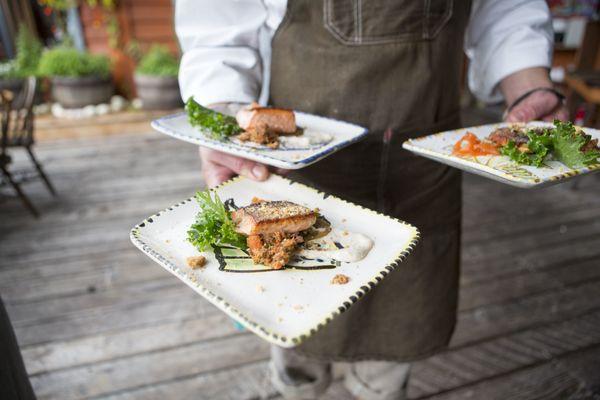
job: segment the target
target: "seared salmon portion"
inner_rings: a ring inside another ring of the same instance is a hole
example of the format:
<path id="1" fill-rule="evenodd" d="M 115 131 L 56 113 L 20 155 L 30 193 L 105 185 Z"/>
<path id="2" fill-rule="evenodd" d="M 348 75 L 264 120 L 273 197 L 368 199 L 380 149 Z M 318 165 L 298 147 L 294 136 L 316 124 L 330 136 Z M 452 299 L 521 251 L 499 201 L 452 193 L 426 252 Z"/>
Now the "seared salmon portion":
<path id="1" fill-rule="evenodd" d="M 262 201 L 237 209 L 231 213 L 232 220 L 236 225 L 236 232 L 246 235 L 269 234 L 277 232 L 290 233 L 296 233 L 310 228 L 316 221 L 317 216 L 314 211 L 306 207 L 287 201 Z"/>
<path id="2" fill-rule="evenodd" d="M 297 130 L 294 112 L 290 110 L 284 109 L 261 107 L 256 103 L 252 103 L 249 107 L 239 110 L 236 116 L 237 121 L 240 127 L 247 131 L 254 131 L 279 134 L 281 135 L 290 134 L 294 134 Z"/>

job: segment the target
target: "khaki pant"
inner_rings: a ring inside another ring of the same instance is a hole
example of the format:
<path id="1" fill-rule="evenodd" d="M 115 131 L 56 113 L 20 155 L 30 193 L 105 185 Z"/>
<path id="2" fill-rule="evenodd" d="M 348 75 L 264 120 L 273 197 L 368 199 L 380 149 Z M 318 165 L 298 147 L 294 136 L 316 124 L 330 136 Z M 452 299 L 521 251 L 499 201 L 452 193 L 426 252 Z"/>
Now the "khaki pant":
<path id="1" fill-rule="evenodd" d="M 271 346 L 271 380 L 273 385 L 286 399 L 301 400 L 315 400 L 326 391 L 332 379 L 331 368 L 331 363 L 315 360 L 301 355 L 294 351 L 276 346 Z M 385 361 L 361 361 L 350 364 L 345 374 L 344 384 L 347 390 L 359 400 L 404 400 L 406 396 L 406 388 L 411 364 Z"/>

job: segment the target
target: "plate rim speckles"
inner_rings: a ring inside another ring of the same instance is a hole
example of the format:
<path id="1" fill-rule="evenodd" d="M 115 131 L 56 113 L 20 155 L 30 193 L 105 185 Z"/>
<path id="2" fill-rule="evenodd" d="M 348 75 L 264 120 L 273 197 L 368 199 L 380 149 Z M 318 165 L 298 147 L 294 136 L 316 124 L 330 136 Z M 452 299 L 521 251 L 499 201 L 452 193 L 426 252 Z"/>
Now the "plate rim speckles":
<path id="1" fill-rule="evenodd" d="M 170 260 L 160 250 L 144 239 L 144 230 L 178 208 L 195 200 L 191 197 L 165 209 L 145 219 L 131 229 L 130 238 L 134 245 L 149 257 L 181 280 L 211 303 L 239 322 L 248 329 L 269 342 L 284 347 L 293 347 L 299 345 L 340 314 L 346 311 L 355 303 L 380 282 L 404 260 L 416 245 L 420 237 L 418 229 L 411 224 L 352 203 L 334 196 L 329 195 L 311 187 L 289 179 L 274 175 L 271 179 L 281 180 L 288 185 L 296 185 L 303 190 L 309 190 L 319 195 L 324 199 L 343 202 L 349 207 L 355 208 L 388 220 L 396 226 L 401 225 L 406 236 L 406 242 L 398 244 L 398 251 L 388 260 L 368 270 L 369 279 L 356 284 L 361 286 L 348 297 L 344 297 L 338 308 L 328 313 L 326 317 L 315 325 L 293 335 L 285 335 L 275 329 L 269 328 L 259 323 L 251 316 L 238 310 L 231 302 L 211 290 L 208 286 L 196 279 L 189 269 L 176 264 Z M 248 180 L 242 177 L 235 177 L 212 190 L 217 191 L 228 186 Z M 227 275 L 229 272 L 220 272 Z"/>
<path id="2" fill-rule="evenodd" d="M 516 125 L 512 123 L 494 123 L 456 129 L 442 132 L 407 140 L 403 144 L 403 148 L 416 154 L 444 164 L 500 182 L 513 186 L 527 189 L 544 187 L 560 183 L 579 175 L 600 171 L 600 163 L 587 166 L 583 168 L 573 169 L 563 166 L 567 171 L 548 176 L 525 177 L 510 173 L 470 159 L 455 156 L 448 152 L 444 152 L 426 147 L 424 143 L 438 140 L 449 135 L 463 134 L 469 131 L 473 131 L 481 138 L 488 135 L 478 135 L 479 130 L 491 131 L 498 128 Z M 536 127 L 543 126 L 552 126 L 551 122 L 533 121 L 526 124 L 518 124 Z M 578 127 L 595 137 L 600 137 L 600 131 L 592 128 Z M 508 164 L 514 164 L 514 168 L 524 168 L 503 156 Z M 537 167 L 528 167 L 529 172 Z"/>
<path id="3" fill-rule="evenodd" d="M 198 129 L 191 127 L 187 121 L 187 114 L 183 112 L 169 115 L 151 121 L 152 128 L 166 135 L 191 143 L 266 164 L 275 167 L 287 169 L 300 169 L 308 166 L 364 138 L 368 133 L 368 129 L 352 123 L 306 113 L 294 110 L 297 119 L 314 124 L 321 122 L 334 123 L 338 130 L 342 131 L 345 126 L 357 132 L 345 134 L 346 139 L 339 139 L 339 133 L 323 131 L 332 134 L 333 138 L 330 142 L 316 148 L 302 150 L 306 155 L 297 159 L 293 158 L 291 151 L 282 152 L 278 155 L 271 149 L 263 149 L 240 145 L 230 141 L 221 141 L 209 138 Z M 176 119 L 186 119 L 185 131 L 174 129 L 170 121 Z M 310 130 L 311 126 L 301 126 Z"/>

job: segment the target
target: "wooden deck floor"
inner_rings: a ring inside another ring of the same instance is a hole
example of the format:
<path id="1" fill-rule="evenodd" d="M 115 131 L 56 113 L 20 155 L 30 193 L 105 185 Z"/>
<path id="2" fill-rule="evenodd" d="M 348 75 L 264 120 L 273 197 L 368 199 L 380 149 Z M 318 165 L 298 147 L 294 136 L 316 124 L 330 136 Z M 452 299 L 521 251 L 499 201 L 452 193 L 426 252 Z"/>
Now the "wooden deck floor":
<path id="1" fill-rule="evenodd" d="M 134 248 L 128 240 L 129 228 L 145 216 L 187 197 L 202 185 L 195 147 L 155 134 L 45 142 L 37 150 L 61 196 L 53 200 L 38 181 L 25 187 L 44 217 L 37 221 L 31 218 L 16 199 L 0 200 L 0 291 L 8 307 L 35 391 L 40 399 L 228 399 L 279 398 L 264 380 L 268 346 L 250 333 L 236 331 L 229 319 Z M 577 191 L 568 184 L 537 191 L 518 190 L 471 176 L 464 176 L 464 240 L 459 324 L 449 350 L 416 364 L 409 389 L 410 399 L 600 399 L 600 178 L 582 177 Z M 324 398 L 344 399 L 338 382 Z"/>

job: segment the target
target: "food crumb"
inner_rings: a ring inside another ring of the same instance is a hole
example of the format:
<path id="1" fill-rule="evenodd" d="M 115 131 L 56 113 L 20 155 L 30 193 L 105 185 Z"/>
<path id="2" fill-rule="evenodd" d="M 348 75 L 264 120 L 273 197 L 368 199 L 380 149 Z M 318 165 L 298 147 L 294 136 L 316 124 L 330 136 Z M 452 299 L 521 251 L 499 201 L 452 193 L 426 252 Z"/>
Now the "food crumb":
<path id="1" fill-rule="evenodd" d="M 206 262 L 206 258 L 203 256 L 194 256 L 192 257 L 188 257 L 186 260 L 188 266 L 192 269 L 196 269 L 204 267 L 204 266 Z"/>
<path id="2" fill-rule="evenodd" d="M 343 236 L 346 236 L 350 233 L 348 231 L 344 231 L 342 232 Z"/>
<path id="3" fill-rule="evenodd" d="M 301 305 L 295 305 L 294 304 L 293 309 L 297 311 L 301 311 L 305 308 Z"/>
<path id="4" fill-rule="evenodd" d="M 334 276 L 331 281 L 331 284 L 335 284 L 342 285 L 347 284 L 350 280 L 351 279 L 347 276 L 342 274 L 338 274 Z"/>
<path id="5" fill-rule="evenodd" d="M 347 221 L 346 218 L 343 218 L 342 221 L 344 223 Z"/>
<path id="6" fill-rule="evenodd" d="M 171 242 L 168 238 L 167 240 L 166 238 L 165 243 L 169 244 Z"/>
<path id="7" fill-rule="evenodd" d="M 264 286 L 260 285 L 258 285 L 257 284 L 256 289 L 259 293 L 261 293 L 265 292 L 266 288 L 265 290 Z"/>
<path id="8" fill-rule="evenodd" d="M 277 322 L 281 323 L 283 320 L 283 318 L 279 317 L 277 318 Z"/>

